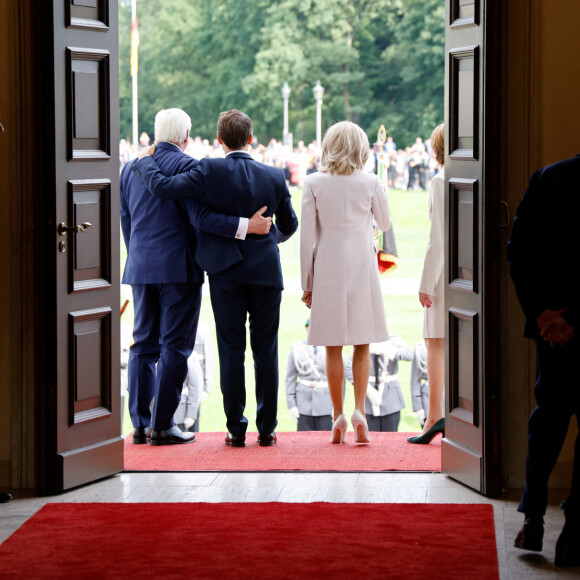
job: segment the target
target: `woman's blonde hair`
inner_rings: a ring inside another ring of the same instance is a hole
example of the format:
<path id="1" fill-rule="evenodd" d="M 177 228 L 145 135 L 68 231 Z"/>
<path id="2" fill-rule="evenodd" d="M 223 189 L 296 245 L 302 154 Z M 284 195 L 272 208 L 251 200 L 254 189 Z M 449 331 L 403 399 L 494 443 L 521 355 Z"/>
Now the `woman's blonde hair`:
<path id="1" fill-rule="evenodd" d="M 367 135 L 358 125 L 349 121 L 342 121 L 330 127 L 325 134 L 322 144 L 322 150 L 319 171 L 342 175 L 350 175 L 356 170 L 362 170 L 368 160 L 370 147 Z"/>
<path id="2" fill-rule="evenodd" d="M 439 164 L 442 165 L 444 164 L 444 124 L 439 124 L 433 131 L 430 138 L 430 142 L 436 159 Z"/>

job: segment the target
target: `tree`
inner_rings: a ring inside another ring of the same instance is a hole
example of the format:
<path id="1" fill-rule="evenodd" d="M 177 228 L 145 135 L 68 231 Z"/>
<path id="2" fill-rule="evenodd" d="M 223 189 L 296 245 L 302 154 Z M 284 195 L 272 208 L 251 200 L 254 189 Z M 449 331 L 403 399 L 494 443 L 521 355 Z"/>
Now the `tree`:
<path id="1" fill-rule="evenodd" d="M 215 136 L 215 124 L 220 111 L 235 108 L 243 110 L 253 117 L 256 135 L 262 142 L 281 137 L 283 108 L 280 90 L 286 80 L 290 86 L 290 128 L 296 139 L 311 141 L 315 136 L 315 103 L 311 90 L 318 79 L 325 88 L 323 122 L 325 127 L 338 120 L 351 119 L 367 130 L 372 142 L 380 125 L 384 123 L 399 143 L 411 143 L 417 135 L 426 136 L 443 117 L 444 31 L 444 0 L 251 0 L 148 0 L 138 5 L 140 38 L 139 57 L 139 128 L 151 133 L 155 114 L 160 108 L 181 107 L 192 116 L 194 134 L 209 138 Z M 121 135 L 131 134 L 131 80 L 129 72 L 130 32 L 130 1 L 121 0 L 119 7 L 120 59 Z"/>
<path id="2" fill-rule="evenodd" d="M 310 90 L 318 79 L 326 89 L 324 100 L 325 119 L 339 120 L 348 119 L 362 124 L 368 110 L 372 108 L 373 95 L 366 81 L 368 73 L 380 57 L 380 53 L 371 61 L 361 49 L 373 48 L 373 30 L 380 29 L 378 22 L 387 29 L 396 22 L 391 13 L 400 0 L 282 0 L 271 5 L 267 12 L 262 39 L 253 72 L 248 77 L 244 86 L 247 92 L 252 95 L 250 103 L 260 110 L 269 109 L 269 122 L 281 127 L 280 87 L 287 81 L 293 91 L 291 121 L 297 139 L 314 139 L 314 118 L 315 104 Z"/>
<path id="3" fill-rule="evenodd" d="M 434 127 L 443 121 L 445 48 L 444 31 L 445 6 L 441 0 L 407 0 L 401 19 L 395 30 L 395 42 L 384 50 L 383 57 L 388 73 L 382 88 L 389 97 L 389 106 L 394 112 L 392 119 L 393 131 L 401 142 L 411 144 L 417 136 L 428 137 Z"/>

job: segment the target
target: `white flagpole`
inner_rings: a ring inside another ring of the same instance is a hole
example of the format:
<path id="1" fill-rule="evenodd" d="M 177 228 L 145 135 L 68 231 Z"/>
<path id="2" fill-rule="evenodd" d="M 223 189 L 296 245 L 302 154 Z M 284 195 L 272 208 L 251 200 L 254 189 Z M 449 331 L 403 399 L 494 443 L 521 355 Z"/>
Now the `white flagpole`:
<path id="1" fill-rule="evenodd" d="M 137 70 L 134 70 L 132 76 L 132 104 L 133 138 L 133 144 L 136 145 L 138 144 L 138 78 L 138 74 Z M 132 25 L 136 20 L 136 0 L 132 0 Z"/>

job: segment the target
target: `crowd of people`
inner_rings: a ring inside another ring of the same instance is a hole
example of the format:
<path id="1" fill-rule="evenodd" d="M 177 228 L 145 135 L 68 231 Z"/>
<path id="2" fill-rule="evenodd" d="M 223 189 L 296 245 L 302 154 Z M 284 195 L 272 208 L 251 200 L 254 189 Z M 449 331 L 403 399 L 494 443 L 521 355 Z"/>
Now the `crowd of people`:
<path id="1" fill-rule="evenodd" d="M 368 172 L 376 172 L 380 154 L 387 173 L 386 180 L 388 187 L 403 190 L 428 190 L 431 178 L 436 174 L 438 167 L 429 138 L 425 141 L 419 136 L 411 146 L 399 148 L 390 135 L 383 145 L 376 143 L 365 167 Z M 275 139 L 271 139 L 265 146 L 254 135 L 248 151 L 253 158 L 260 162 L 283 170 L 289 187 L 302 187 L 306 176 L 317 171 L 320 160 L 321 149 L 315 140 L 308 144 L 300 140 L 295 147 L 290 147 Z M 195 159 L 224 157 L 224 152 L 217 139 L 210 140 L 196 136 L 189 137 L 184 153 Z M 119 153 L 121 170 L 130 161 L 136 158 L 142 148 L 150 145 L 150 136 L 142 131 L 138 145 L 124 139 L 120 141 Z"/>

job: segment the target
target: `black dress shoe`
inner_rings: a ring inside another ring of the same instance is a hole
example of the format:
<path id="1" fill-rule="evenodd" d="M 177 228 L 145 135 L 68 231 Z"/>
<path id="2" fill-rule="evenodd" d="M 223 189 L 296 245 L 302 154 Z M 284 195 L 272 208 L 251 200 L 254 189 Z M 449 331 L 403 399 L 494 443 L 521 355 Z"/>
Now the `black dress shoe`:
<path id="1" fill-rule="evenodd" d="M 178 427 L 174 426 L 167 430 L 152 431 L 150 437 L 150 445 L 156 446 L 191 443 L 196 440 L 196 435 L 190 432 L 184 433 Z"/>
<path id="2" fill-rule="evenodd" d="M 5 492 L 1 492 L 0 495 L 0 503 L 5 503 L 11 500 L 12 500 L 12 495 L 9 493 Z"/>
<path id="3" fill-rule="evenodd" d="M 228 432 L 226 436 L 225 441 L 226 445 L 233 447 L 245 447 L 245 436 L 237 437 Z"/>
<path id="4" fill-rule="evenodd" d="M 275 433 L 271 433 L 270 435 L 261 435 L 263 434 L 258 435 L 258 441 L 260 446 L 272 446 L 276 444 L 277 442 L 277 437 Z"/>
<path id="5" fill-rule="evenodd" d="M 514 544 L 516 548 L 533 551 L 542 551 L 544 528 L 544 524 L 543 517 L 538 516 L 534 517 L 527 517 L 524 522 L 524 526 L 517 535 Z"/>
<path id="6" fill-rule="evenodd" d="M 152 430 L 151 426 L 146 427 L 142 427 L 134 428 L 133 433 L 133 444 L 145 444 L 149 442 L 149 438 Z"/>
<path id="7" fill-rule="evenodd" d="M 555 565 L 559 567 L 565 567 L 580 566 L 580 527 L 574 526 L 567 522 L 564 527 L 557 541 L 555 553 Z"/>

